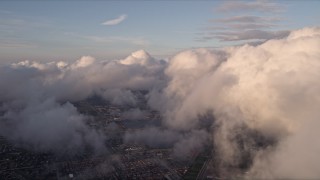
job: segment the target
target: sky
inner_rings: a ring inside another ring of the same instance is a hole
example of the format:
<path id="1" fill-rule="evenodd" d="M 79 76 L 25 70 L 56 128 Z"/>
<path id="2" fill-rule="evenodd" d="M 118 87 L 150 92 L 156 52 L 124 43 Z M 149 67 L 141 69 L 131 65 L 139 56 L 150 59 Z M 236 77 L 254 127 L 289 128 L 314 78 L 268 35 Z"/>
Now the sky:
<path id="1" fill-rule="evenodd" d="M 186 49 L 202 47 L 220 47 L 248 43 L 258 43 L 265 40 L 286 35 L 288 30 L 296 29 L 308 26 L 318 26 L 320 22 L 319 1 L 185 1 L 73 1 L 11 1 L 0 1 L 0 54 L 1 62 L 8 61 L 19 61 L 28 59 L 41 61 L 64 60 L 73 60 L 85 55 L 91 55 L 100 60 L 123 58 L 135 50 L 143 49 L 156 57 L 164 58 Z"/>
<path id="2" fill-rule="evenodd" d="M 185 156 L 199 152 L 207 145 L 214 143 L 213 159 L 219 158 L 219 168 L 223 175 L 231 169 L 230 177 L 244 171 L 244 179 L 320 179 L 320 141 L 313 140 L 320 135 L 320 86 L 319 82 L 320 72 L 320 1 L 285 0 L 279 1 L 206 1 L 111 1 L 87 0 L 51 1 L 12 1 L 2 0 L 0 4 L 0 135 L 21 146 L 35 150 L 74 153 L 89 145 L 98 153 L 105 152 L 105 140 L 113 135 L 101 133 L 86 125 L 92 118 L 80 113 L 71 102 L 78 102 L 97 95 L 114 105 L 131 108 L 122 114 L 129 116 L 145 116 L 150 112 L 144 112 L 145 108 L 157 111 L 160 115 L 159 126 L 126 133 L 123 137 L 124 142 L 141 142 L 148 146 L 171 147 L 174 154 Z M 144 95 L 147 105 L 140 103 L 142 94 Z M 240 170 L 246 160 L 248 168 Z M 107 128 L 115 129 L 111 122 Z"/>

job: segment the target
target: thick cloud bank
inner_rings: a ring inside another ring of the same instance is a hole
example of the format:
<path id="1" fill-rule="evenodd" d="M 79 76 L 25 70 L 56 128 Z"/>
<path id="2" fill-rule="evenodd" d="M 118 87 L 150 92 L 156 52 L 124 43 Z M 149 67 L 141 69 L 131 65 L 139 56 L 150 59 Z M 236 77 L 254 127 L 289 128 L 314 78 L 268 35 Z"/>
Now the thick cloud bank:
<path id="1" fill-rule="evenodd" d="M 1 67 L 0 68 L 0 135 L 4 136 L 24 146 L 38 150 L 47 150 L 57 152 L 73 152 L 89 145 L 97 151 L 103 150 L 103 143 L 104 135 L 90 128 L 86 124 L 86 120 L 92 118 L 80 114 L 70 102 L 79 101 L 94 95 L 99 95 L 114 104 L 135 106 L 137 100 L 132 91 L 135 90 L 150 90 L 158 86 L 162 86 L 163 76 L 163 70 L 165 67 L 165 63 L 154 59 L 144 51 L 138 51 L 124 60 L 97 62 L 93 57 L 85 56 L 70 64 L 62 61 L 58 62 L 42 63 L 31 61 L 25 61 Z"/>
<path id="2" fill-rule="evenodd" d="M 201 149 L 209 140 L 214 142 L 214 155 L 220 159 L 219 166 L 227 169 L 230 175 L 233 169 L 241 169 L 248 178 L 285 178 L 312 179 L 320 177 L 320 144 L 318 140 L 320 123 L 320 83 L 320 28 L 305 28 L 290 32 L 288 36 L 281 39 L 271 39 L 257 46 L 247 45 L 218 49 L 195 49 L 181 52 L 170 59 L 167 63 L 156 59 L 143 50 L 133 53 L 125 59 L 119 60 L 98 62 L 93 57 L 85 56 L 71 64 L 64 62 L 41 63 L 30 61 L 26 61 L 1 67 L 0 72 L 0 95 L 1 109 L 0 134 L 22 144 L 36 148 L 55 150 L 60 144 L 70 150 L 88 144 L 99 150 L 103 137 L 99 132 L 92 130 L 85 125 L 86 116 L 79 114 L 70 102 L 84 99 L 94 94 L 100 95 L 113 104 L 128 104 L 132 109 L 122 115 L 127 119 L 139 119 L 147 113 L 137 107 L 137 100 L 133 92 L 137 90 L 147 90 L 148 105 L 161 113 L 162 120 L 161 127 L 151 127 L 136 131 L 126 133 L 124 138 L 125 142 L 144 143 L 150 146 L 160 146 L 173 147 L 174 153 L 184 155 L 195 149 Z"/>
<path id="3" fill-rule="evenodd" d="M 166 118 L 165 123 L 170 127 L 177 129 L 192 129 L 199 126 L 201 118 L 198 117 L 209 112 L 213 112 L 215 129 L 214 136 L 214 141 L 217 151 L 222 158 L 222 165 L 241 166 L 244 155 L 251 156 L 248 171 L 248 177 L 270 178 L 319 178 L 320 159 L 318 155 L 320 144 L 317 140 L 320 124 L 320 86 L 319 82 L 320 74 L 320 28 L 306 28 L 289 33 L 288 37 L 281 39 L 270 40 L 258 46 L 247 45 L 216 50 L 200 49 L 182 52 L 172 58 L 165 72 L 170 79 L 167 87 L 160 93 L 154 95 L 154 99 L 150 98 L 150 104 L 164 113 Z"/>

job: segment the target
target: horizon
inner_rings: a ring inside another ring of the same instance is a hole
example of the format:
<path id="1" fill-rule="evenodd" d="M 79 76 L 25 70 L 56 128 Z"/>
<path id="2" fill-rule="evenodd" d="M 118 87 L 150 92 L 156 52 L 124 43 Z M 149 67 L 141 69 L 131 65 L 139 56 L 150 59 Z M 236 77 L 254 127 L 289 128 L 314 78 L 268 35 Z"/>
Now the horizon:
<path id="1" fill-rule="evenodd" d="M 31 1 L 2 1 L 0 11 L 0 43 L 0 52 L 2 61 L 13 61 L 32 60 L 43 61 L 74 60 L 85 55 L 93 56 L 100 60 L 124 58 L 131 53 L 140 49 L 144 49 L 155 57 L 164 58 L 170 57 L 177 53 L 187 49 L 207 47 L 217 48 L 248 43 L 253 43 L 284 36 L 285 32 L 306 27 L 319 26 L 320 13 L 316 10 L 320 5 L 320 1 L 239 1 L 231 5 L 232 1 L 148 1 L 134 1 L 130 2 L 124 1 L 117 2 L 113 1 L 49 1 L 43 2 Z"/>
<path id="2" fill-rule="evenodd" d="M 320 1 L 274 1 L 268 0 L 238 1 L 67 1 L 0 1 L 0 177 L 6 179 L 176 179 L 320 179 L 320 142 L 314 140 L 320 136 Z"/>

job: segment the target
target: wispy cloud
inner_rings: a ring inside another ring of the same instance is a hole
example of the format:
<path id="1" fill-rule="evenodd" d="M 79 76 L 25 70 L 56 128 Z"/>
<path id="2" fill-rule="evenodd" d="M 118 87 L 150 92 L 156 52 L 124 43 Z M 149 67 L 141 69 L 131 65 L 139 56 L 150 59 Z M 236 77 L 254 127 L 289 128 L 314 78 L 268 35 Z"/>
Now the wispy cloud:
<path id="1" fill-rule="evenodd" d="M 21 16 L 9 11 L 0 10 L 0 48 L 33 48 L 38 47 L 39 43 L 45 41 L 42 37 L 40 42 L 38 37 L 40 37 L 44 34 L 39 34 L 39 36 L 32 37 L 33 32 L 41 32 L 45 31 L 46 33 L 50 32 L 55 27 L 51 22 L 44 18 L 40 17 Z"/>
<path id="2" fill-rule="evenodd" d="M 107 37 L 91 36 L 87 36 L 86 39 L 91 40 L 98 43 L 127 43 L 142 46 L 150 44 L 144 39 L 139 37 L 129 37 L 115 36 Z"/>
<path id="3" fill-rule="evenodd" d="M 218 40 L 223 42 L 228 41 L 247 41 L 247 42 L 259 40 L 266 40 L 276 38 L 281 38 L 288 35 L 288 31 L 284 30 L 279 30 L 280 24 L 279 24 L 283 19 L 279 17 L 279 12 L 284 8 L 282 5 L 264 0 L 258 0 L 256 1 L 230 1 L 222 3 L 216 10 L 221 13 L 228 13 L 233 12 L 231 15 L 226 17 L 213 19 L 209 19 L 209 23 L 206 27 L 202 28 L 202 32 L 198 33 L 198 37 L 195 38 L 196 41 L 200 41 L 204 42 L 210 40 Z M 233 13 L 238 13 L 236 15 Z"/>
<path id="4" fill-rule="evenodd" d="M 211 19 L 210 18 L 209 22 L 215 25 L 204 28 L 206 30 L 211 30 L 209 31 L 218 30 L 233 30 L 231 29 L 238 30 L 244 30 L 265 29 L 269 29 L 277 26 L 277 23 L 281 21 L 281 19 L 276 17 L 266 17 L 251 15 L 244 15 L 240 16 L 234 16 L 225 18 Z"/>
<path id="5" fill-rule="evenodd" d="M 126 14 L 122 14 L 124 15 L 121 15 L 118 17 L 114 19 L 108 20 L 102 23 L 102 25 L 110 25 L 108 26 L 112 25 L 116 25 L 120 23 L 125 20 L 128 16 Z"/>
<path id="6" fill-rule="evenodd" d="M 82 37 L 86 39 L 98 43 L 122 43 L 131 44 L 135 45 L 144 46 L 149 44 L 148 41 L 141 37 L 132 37 L 114 36 L 84 36 Z"/>
<path id="7" fill-rule="evenodd" d="M 289 35 L 289 31 L 276 31 L 256 30 L 245 30 L 247 31 L 243 31 L 237 32 L 233 31 L 227 32 L 229 31 L 225 31 L 210 33 L 205 33 L 201 36 L 203 37 L 196 40 L 199 41 L 205 41 L 211 39 L 218 39 L 221 41 L 237 41 L 254 40 L 258 40 L 277 39 L 282 38 Z"/>
<path id="8" fill-rule="evenodd" d="M 258 23 L 271 22 L 275 22 L 280 20 L 279 18 L 271 17 L 265 17 L 249 15 L 242 15 L 240 16 L 236 16 L 224 18 L 218 19 L 213 19 L 209 21 L 213 22 L 230 23 L 235 23 L 233 22 L 242 23 Z"/>
<path id="9" fill-rule="evenodd" d="M 264 0 L 258 0 L 260 1 L 255 1 L 251 2 L 245 1 L 229 1 L 224 3 L 219 6 L 218 6 L 217 10 L 223 12 L 245 11 L 252 11 L 271 12 L 277 12 L 282 10 L 283 8 L 283 7 L 276 3 L 269 2 Z"/>
<path id="10" fill-rule="evenodd" d="M 5 39 L 6 38 L 0 38 L 0 48 L 34 48 L 38 47 L 34 44 L 30 42 L 25 41 L 25 40 L 9 38 Z"/>
<path id="11" fill-rule="evenodd" d="M 72 36 L 74 37 L 83 39 L 91 42 L 105 44 L 120 44 L 118 43 L 137 45 L 142 46 L 146 46 L 150 44 L 148 40 L 143 37 L 139 36 L 134 37 L 126 36 L 109 36 L 91 35 L 87 35 L 81 34 L 74 32 L 65 32 L 67 33 L 63 33 L 67 36 Z"/>

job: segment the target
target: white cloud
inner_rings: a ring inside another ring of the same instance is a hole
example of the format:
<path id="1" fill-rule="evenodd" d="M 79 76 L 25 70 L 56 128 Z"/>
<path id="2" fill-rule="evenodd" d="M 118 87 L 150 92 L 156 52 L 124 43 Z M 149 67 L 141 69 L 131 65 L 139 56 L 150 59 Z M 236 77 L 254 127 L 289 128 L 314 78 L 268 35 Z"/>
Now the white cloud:
<path id="1" fill-rule="evenodd" d="M 89 56 L 84 56 L 82 57 L 78 60 L 72 65 L 72 68 L 81 68 L 89 66 L 94 63 L 95 59 L 93 57 Z"/>
<path id="2" fill-rule="evenodd" d="M 79 60 L 67 63 L 62 61 L 45 63 L 33 61 L 24 61 L 17 63 L 8 65 L 0 66 L 0 135 L 8 138 L 14 141 L 19 139 L 20 145 L 39 150 L 51 150 L 59 153 L 67 151 L 72 152 L 88 145 L 97 150 L 102 150 L 104 136 L 98 132 L 87 127 L 86 122 L 89 118 L 80 114 L 73 105 L 67 102 L 75 102 L 86 98 L 94 94 L 98 94 L 103 97 L 111 103 L 117 104 L 136 105 L 137 99 L 131 90 L 149 90 L 161 84 L 163 80 L 161 75 L 166 65 L 148 55 L 148 53 L 141 51 L 132 54 L 137 61 L 130 64 L 122 64 L 121 60 L 105 61 L 96 61 L 92 56 L 83 56 Z M 139 62 L 150 61 L 153 60 L 153 64 Z M 128 60 L 133 57 L 129 56 Z"/>
<path id="3" fill-rule="evenodd" d="M 220 157 L 217 169 L 230 168 L 225 170 L 231 178 L 234 172 L 241 173 L 245 171 L 239 167 L 244 160 L 248 165 L 244 175 L 249 179 L 317 179 L 320 175 L 320 159 L 319 155 L 320 143 L 315 139 L 319 136 L 320 118 L 320 87 L 319 83 L 320 71 L 320 28 L 307 28 L 291 32 L 288 36 L 281 39 L 272 39 L 256 46 L 245 45 L 220 49 L 195 49 L 182 52 L 171 58 L 166 65 L 153 58 L 146 52 L 142 50 L 133 53 L 123 60 L 105 61 L 96 61 L 91 57 L 83 57 L 70 64 L 63 62 L 45 63 L 30 61 L 24 61 L 16 64 L 0 67 L 0 112 L 0 134 L 38 149 L 53 149 L 62 147 L 71 151 L 88 143 L 99 149 L 105 137 L 87 127 L 85 121 L 88 117 L 79 114 L 73 105 L 62 102 L 80 100 L 97 93 L 113 103 L 134 106 L 139 102 L 132 90 L 149 90 L 149 105 L 159 110 L 164 119 L 161 123 L 163 129 L 149 128 L 141 131 L 127 132 L 124 138 L 125 142 L 144 143 L 151 146 L 171 146 L 175 154 L 186 155 L 190 152 L 198 151 L 208 142 L 214 142 L 214 157 Z M 129 112 L 130 116 L 143 117 L 143 111 L 133 107 L 134 111 Z M 201 125 L 202 120 L 208 120 L 212 123 L 207 126 Z M 210 137 L 206 129 L 214 128 Z M 261 33 L 270 36 L 264 32 L 252 32 L 247 34 Z"/>
<path id="4" fill-rule="evenodd" d="M 279 39 L 272 39 L 256 46 L 245 45 L 236 47 L 231 47 L 219 50 L 207 50 L 201 49 L 182 52 L 170 60 L 166 72 L 170 79 L 169 83 L 155 103 L 160 104 L 165 117 L 165 123 L 170 127 L 188 130 L 196 129 L 200 123 L 200 116 L 210 111 L 214 116 L 214 130 L 213 135 L 216 155 L 226 166 L 220 168 L 231 167 L 240 167 L 243 162 L 248 164 L 245 176 L 249 179 L 317 179 L 320 175 L 319 171 L 320 163 L 319 153 L 320 143 L 316 139 L 319 135 L 319 127 L 320 87 L 319 83 L 320 71 L 320 28 L 306 28 L 291 32 L 289 36 Z"/>
<path id="5" fill-rule="evenodd" d="M 140 51 L 133 52 L 131 55 L 124 59 L 120 61 L 120 63 L 129 65 L 134 64 L 146 65 L 150 65 L 157 64 L 156 60 L 152 57 L 145 51 L 143 50 L 138 50 Z"/>
<path id="6" fill-rule="evenodd" d="M 126 14 L 122 14 L 124 15 L 121 15 L 118 17 L 114 19 L 110 20 L 108 20 L 102 23 L 102 25 L 116 25 L 120 23 L 125 20 L 128 16 Z"/>

